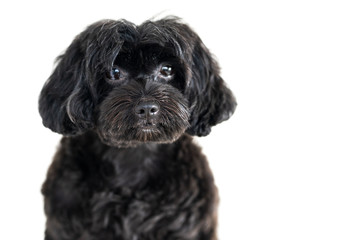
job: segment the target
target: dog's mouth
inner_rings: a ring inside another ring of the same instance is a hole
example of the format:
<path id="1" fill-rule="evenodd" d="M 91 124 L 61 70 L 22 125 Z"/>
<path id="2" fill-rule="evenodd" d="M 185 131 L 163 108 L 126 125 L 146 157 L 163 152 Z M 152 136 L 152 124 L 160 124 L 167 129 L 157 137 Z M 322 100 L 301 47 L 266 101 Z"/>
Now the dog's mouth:
<path id="1" fill-rule="evenodd" d="M 152 133 L 158 131 L 159 131 L 159 121 L 158 123 L 157 119 L 151 119 L 145 118 L 147 119 L 140 119 L 134 127 L 133 127 L 135 131 L 138 131 L 146 133 Z"/>
<path id="2" fill-rule="evenodd" d="M 159 131 L 158 128 L 157 124 L 153 123 L 148 123 L 144 124 L 139 124 L 136 128 L 136 130 L 144 133 L 153 133 Z"/>
<path id="3" fill-rule="evenodd" d="M 142 119 L 144 120 L 139 120 L 132 129 L 132 131 L 133 139 L 138 141 L 141 142 L 156 142 L 163 138 L 165 134 L 164 126 L 159 121 L 152 119 Z"/>
<path id="4" fill-rule="evenodd" d="M 140 129 L 142 132 L 149 133 L 156 131 L 156 126 L 150 125 L 152 126 L 146 126 L 140 127 Z"/>

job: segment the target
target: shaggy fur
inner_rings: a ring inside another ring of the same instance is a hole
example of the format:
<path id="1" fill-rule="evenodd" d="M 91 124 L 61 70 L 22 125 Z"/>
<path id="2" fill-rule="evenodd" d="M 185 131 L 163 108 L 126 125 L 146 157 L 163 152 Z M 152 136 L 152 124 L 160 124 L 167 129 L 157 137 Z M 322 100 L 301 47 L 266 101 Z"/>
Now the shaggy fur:
<path id="1" fill-rule="evenodd" d="M 211 127 L 229 118 L 235 110 L 236 104 L 234 97 L 220 76 L 218 65 L 200 39 L 190 28 L 174 16 L 156 21 L 149 21 L 137 26 L 125 20 L 105 20 L 93 24 L 75 38 L 64 54 L 59 57 L 56 68 L 44 86 L 39 99 L 39 110 L 45 126 L 64 136 L 50 168 L 42 190 L 45 200 L 45 211 L 47 218 L 45 240 L 52 240 L 216 240 L 216 226 L 217 192 L 207 161 L 200 148 L 193 143 L 192 136 L 204 136 L 210 133 Z"/>

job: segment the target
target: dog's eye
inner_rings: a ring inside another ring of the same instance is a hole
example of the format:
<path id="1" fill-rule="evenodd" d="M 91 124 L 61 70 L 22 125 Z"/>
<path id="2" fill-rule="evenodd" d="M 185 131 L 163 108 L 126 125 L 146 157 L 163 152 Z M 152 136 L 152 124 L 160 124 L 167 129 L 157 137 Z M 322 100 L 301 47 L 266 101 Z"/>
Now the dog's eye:
<path id="1" fill-rule="evenodd" d="M 107 73 L 107 78 L 111 80 L 121 80 L 125 77 L 122 75 L 124 75 L 121 70 L 118 66 L 113 66 L 111 70 Z"/>
<path id="2" fill-rule="evenodd" d="M 169 77 L 173 75 L 174 74 L 173 67 L 170 65 L 165 65 L 161 67 L 160 71 L 161 75 L 163 75 L 165 77 Z"/>

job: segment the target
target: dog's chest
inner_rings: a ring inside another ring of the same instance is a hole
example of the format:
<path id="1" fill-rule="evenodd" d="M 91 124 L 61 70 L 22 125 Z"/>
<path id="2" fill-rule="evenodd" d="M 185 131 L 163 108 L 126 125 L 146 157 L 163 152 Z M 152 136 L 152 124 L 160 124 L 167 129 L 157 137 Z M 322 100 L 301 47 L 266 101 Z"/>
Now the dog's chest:
<path id="1" fill-rule="evenodd" d="M 103 169 L 105 170 L 102 174 L 108 187 L 113 189 L 122 188 L 138 189 L 148 187 L 153 183 L 161 184 L 162 180 L 172 171 L 174 163 L 169 155 L 164 153 L 159 153 L 159 150 L 155 147 L 144 146 L 144 147 L 132 149 L 124 149 L 116 151 L 108 151 L 103 157 Z"/>
<path id="2" fill-rule="evenodd" d="M 134 237 L 133 233 L 144 233 L 159 228 L 169 223 L 169 228 L 179 229 L 188 213 L 181 213 L 183 209 L 189 208 L 191 204 L 199 193 L 196 180 L 189 175 L 185 164 L 178 162 L 174 154 L 167 154 L 166 150 L 143 149 L 135 151 L 132 149 L 116 153 L 109 153 L 105 155 L 107 163 L 107 169 L 104 177 L 107 184 L 106 188 L 94 194 L 91 201 L 92 211 L 92 218 L 95 223 L 103 229 L 112 228 L 113 234 L 125 236 Z"/>

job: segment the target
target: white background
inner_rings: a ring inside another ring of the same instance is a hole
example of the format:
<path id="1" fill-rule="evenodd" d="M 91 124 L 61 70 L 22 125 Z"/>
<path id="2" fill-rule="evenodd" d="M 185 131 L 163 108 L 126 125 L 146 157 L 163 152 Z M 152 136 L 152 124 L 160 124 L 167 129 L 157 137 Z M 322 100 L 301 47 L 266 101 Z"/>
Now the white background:
<path id="1" fill-rule="evenodd" d="M 45 219 L 40 189 L 60 136 L 43 127 L 37 109 L 37 98 L 42 86 L 52 71 L 54 58 L 65 50 L 75 36 L 91 23 L 104 18 L 124 18 L 137 24 L 164 11 L 161 15 L 175 14 L 183 18 L 201 37 L 210 50 L 215 54 L 222 67 L 222 75 L 237 97 L 238 107 L 232 119 L 217 126 L 208 137 L 198 139 L 211 164 L 220 191 L 219 240 L 282 239 L 360 239 L 360 29 L 360 9 L 356 1 L 223 1 L 134 1 L 24 1 L 1 1 L 0 6 L 0 122 L 1 146 L 0 157 L 0 239 L 42 239 Z"/>

